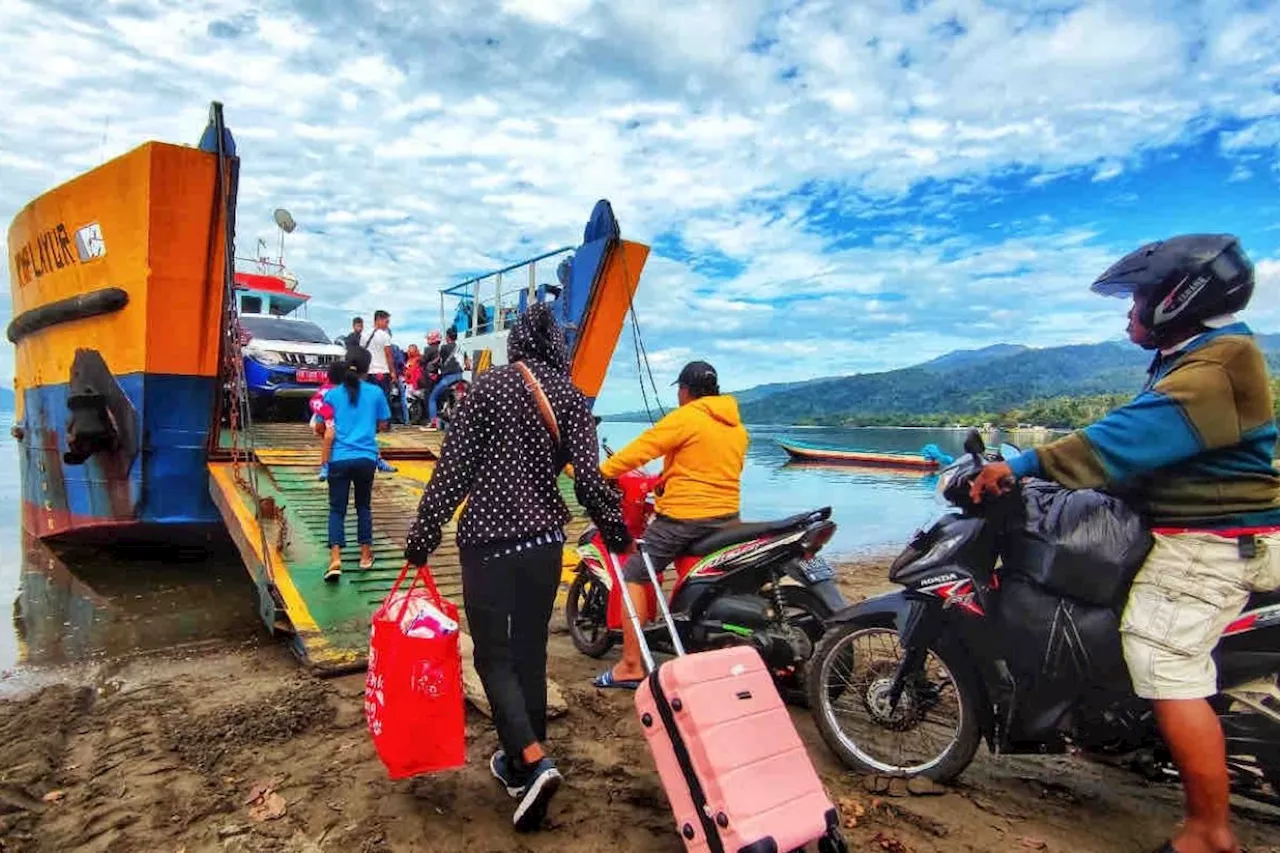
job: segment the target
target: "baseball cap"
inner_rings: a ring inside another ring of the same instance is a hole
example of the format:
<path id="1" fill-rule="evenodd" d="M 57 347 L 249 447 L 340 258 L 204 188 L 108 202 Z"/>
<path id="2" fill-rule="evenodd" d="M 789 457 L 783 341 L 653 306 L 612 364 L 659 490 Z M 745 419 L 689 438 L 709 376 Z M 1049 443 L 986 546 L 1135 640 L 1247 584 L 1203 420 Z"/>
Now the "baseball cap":
<path id="1" fill-rule="evenodd" d="M 718 374 L 712 365 L 704 361 L 692 361 L 685 365 L 673 385 L 679 385 L 698 390 L 713 390 L 718 388 Z"/>

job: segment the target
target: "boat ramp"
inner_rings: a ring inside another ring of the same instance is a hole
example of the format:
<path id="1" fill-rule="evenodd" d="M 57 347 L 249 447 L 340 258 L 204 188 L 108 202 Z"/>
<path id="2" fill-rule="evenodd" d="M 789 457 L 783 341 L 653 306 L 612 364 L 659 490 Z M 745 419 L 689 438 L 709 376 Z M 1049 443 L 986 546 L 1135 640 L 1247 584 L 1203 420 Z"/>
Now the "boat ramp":
<path id="1" fill-rule="evenodd" d="M 258 424 L 239 435 L 224 427 L 217 452 L 209 456 L 209 490 L 256 586 L 262 620 L 274 633 L 286 636 L 303 664 L 321 675 L 341 674 L 365 668 L 370 614 L 386 596 L 404 564 L 403 542 L 440 452 L 441 432 L 402 426 L 379 436 L 383 456 L 398 471 L 377 476 L 373 490 L 374 566 L 366 571 L 357 568 L 356 547 L 348 548 L 340 583 L 327 583 L 322 579 L 330 557 L 327 545 L 328 494 L 326 484 L 318 479 L 320 442 L 305 423 Z M 446 529 L 441 547 L 433 555 L 431 570 L 442 595 L 461 602 L 461 569 L 451 523 Z M 563 477 L 561 486 L 575 518 L 567 530 L 569 543 L 575 542 L 587 522 L 573 498 L 571 482 Z M 347 540 L 355 542 L 355 513 L 347 511 Z M 566 545 L 566 573 L 577 563 L 573 550 Z"/>

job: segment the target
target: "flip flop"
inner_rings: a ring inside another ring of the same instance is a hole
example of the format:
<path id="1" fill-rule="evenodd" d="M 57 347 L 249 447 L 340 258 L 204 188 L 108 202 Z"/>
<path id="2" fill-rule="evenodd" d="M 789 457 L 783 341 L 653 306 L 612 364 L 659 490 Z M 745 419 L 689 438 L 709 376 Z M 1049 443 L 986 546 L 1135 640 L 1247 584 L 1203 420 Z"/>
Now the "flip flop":
<path id="1" fill-rule="evenodd" d="M 324 575 L 324 581 L 331 583 L 335 583 L 340 580 L 341 574 L 341 563 L 331 563 L 328 567 Z"/>
<path id="2" fill-rule="evenodd" d="M 363 560 L 359 562 L 358 567 L 361 571 L 366 571 L 371 570 L 374 566 L 374 561 L 372 560 L 366 563 Z"/>
<path id="3" fill-rule="evenodd" d="M 607 669 L 593 680 L 593 686 L 598 689 L 609 689 L 614 688 L 628 690 L 637 690 L 642 680 L 636 679 L 615 679 L 612 669 Z"/>
<path id="4" fill-rule="evenodd" d="M 1171 841 L 1166 841 L 1163 845 L 1154 851 L 1152 853 L 1179 853 L 1173 845 Z M 1241 853 L 1249 853 L 1248 847 L 1240 846 Z"/>

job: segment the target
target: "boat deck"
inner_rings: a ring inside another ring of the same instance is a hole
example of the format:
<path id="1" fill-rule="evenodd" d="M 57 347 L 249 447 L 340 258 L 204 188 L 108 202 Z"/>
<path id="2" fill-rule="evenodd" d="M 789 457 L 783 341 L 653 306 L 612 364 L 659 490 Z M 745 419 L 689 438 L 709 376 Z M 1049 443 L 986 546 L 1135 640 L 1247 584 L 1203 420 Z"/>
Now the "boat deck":
<path id="1" fill-rule="evenodd" d="M 341 581 L 333 585 L 322 580 L 328 564 L 328 486 L 317 478 L 320 445 L 306 424 L 264 424 L 252 428 L 253 461 L 232 459 L 230 431 L 224 430 L 220 452 L 209 463 L 211 493 L 258 589 L 260 614 L 269 628 L 288 635 L 303 663 L 320 673 L 333 674 L 361 669 L 365 665 L 370 615 L 387 594 L 403 565 L 403 542 L 440 451 L 441 433 L 411 427 L 396 429 L 379 437 L 384 457 L 399 469 L 395 474 L 377 474 L 373 492 L 374 566 L 367 570 L 357 569 L 354 508 L 347 511 L 346 528 L 347 547 Z M 432 561 L 431 569 L 442 594 L 461 602 L 460 566 L 451 523 Z M 568 532 L 572 543 L 586 523 L 567 478 L 561 484 L 575 516 Z M 249 478 L 255 477 L 262 506 L 256 512 Z M 263 560 L 264 541 L 270 560 Z"/>

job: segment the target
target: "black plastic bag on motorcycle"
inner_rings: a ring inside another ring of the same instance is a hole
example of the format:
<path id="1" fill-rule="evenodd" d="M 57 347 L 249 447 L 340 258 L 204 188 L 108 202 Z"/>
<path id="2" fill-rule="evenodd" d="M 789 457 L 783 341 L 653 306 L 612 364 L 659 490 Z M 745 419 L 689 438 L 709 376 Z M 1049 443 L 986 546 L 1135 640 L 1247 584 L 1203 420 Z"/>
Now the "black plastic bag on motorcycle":
<path id="1" fill-rule="evenodd" d="M 1008 538 L 1002 556 L 1004 566 L 1053 593 L 1095 605 L 1111 607 L 1122 604 L 1131 583 L 1151 547 L 1152 537 L 1141 516 L 1119 498 L 1094 490 L 1069 490 L 1051 482 L 1028 478 L 1021 487 L 1023 518 L 1020 530 Z"/>
<path id="2" fill-rule="evenodd" d="M 1118 610 L 1061 597 L 1017 576 L 1001 585 L 1000 620 L 1009 669 L 1014 679 L 1014 730 L 1009 733 L 1011 742 L 1052 743 L 1057 733 L 1085 722 L 1076 719 L 1072 727 L 1064 717 L 1074 708 L 1105 707 L 1108 702 L 1129 695 L 1131 687 L 1121 648 Z M 1082 702 L 1082 688 L 1099 695 Z"/>
<path id="3" fill-rule="evenodd" d="M 1010 671 L 1014 678 L 1017 730 L 1009 733 L 1013 741 L 1052 742 L 1055 732 L 1066 728 L 1065 715 L 1074 707 L 1105 707 L 1106 697 L 1080 703 L 1081 687 L 1117 698 L 1128 695 L 1131 688 L 1119 638 L 1120 615 L 1127 592 L 1151 545 L 1151 536 L 1140 517 L 1118 498 L 1093 490 L 1072 491 L 1046 481 L 1028 480 L 1022 485 L 1023 513 L 1020 528 L 1007 538 L 1004 549 L 1000 615 Z M 1074 728 L 1088 730 L 1087 721 L 1074 720 Z"/>

